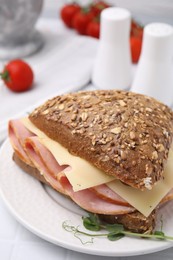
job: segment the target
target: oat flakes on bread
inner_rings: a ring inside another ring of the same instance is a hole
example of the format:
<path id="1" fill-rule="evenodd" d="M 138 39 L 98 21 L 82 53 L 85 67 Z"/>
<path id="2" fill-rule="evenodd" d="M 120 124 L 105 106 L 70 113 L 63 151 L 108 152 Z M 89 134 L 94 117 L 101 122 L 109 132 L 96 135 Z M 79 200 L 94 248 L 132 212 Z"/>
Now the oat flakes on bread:
<path id="1" fill-rule="evenodd" d="M 33 111 L 28 117 L 34 125 L 41 130 L 52 139 L 58 142 L 68 149 L 70 153 L 85 159 L 102 170 L 108 175 L 112 175 L 123 182 L 131 186 L 142 190 L 147 188 L 151 189 L 157 181 L 162 179 L 164 167 L 166 162 L 173 137 L 173 113 L 170 108 L 154 99 L 146 96 L 130 92 L 110 90 L 108 91 L 90 91 L 74 93 L 56 97 L 48 101 L 43 105 Z"/>

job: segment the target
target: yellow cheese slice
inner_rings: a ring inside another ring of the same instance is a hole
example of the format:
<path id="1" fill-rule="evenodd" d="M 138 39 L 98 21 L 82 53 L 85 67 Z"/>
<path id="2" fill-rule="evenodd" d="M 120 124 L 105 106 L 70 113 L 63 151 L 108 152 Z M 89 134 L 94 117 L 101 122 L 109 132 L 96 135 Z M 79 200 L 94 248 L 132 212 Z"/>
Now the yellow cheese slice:
<path id="1" fill-rule="evenodd" d="M 89 163 L 85 160 L 73 155 L 68 152 L 69 151 L 57 142 L 51 139 L 36 127 L 32 123 L 28 118 L 22 118 L 21 120 L 27 129 L 29 130 L 38 136 L 41 143 L 47 147 L 49 151 L 53 154 L 55 158 L 60 165 L 70 165 L 71 167 L 70 171 L 66 171 L 64 172 L 72 186 L 74 191 L 78 191 L 105 183 L 109 182 L 115 179 L 115 177 L 109 176 Z"/>
<path id="2" fill-rule="evenodd" d="M 164 179 L 160 181 L 154 186 L 152 190 L 148 190 L 142 191 L 123 184 L 120 181 L 116 180 L 109 183 L 106 185 L 109 187 L 123 198 L 131 205 L 140 211 L 143 215 L 148 216 L 149 216 L 153 209 L 158 205 L 161 200 L 170 190 L 173 186 L 173 152 L 171 149 L 169 152 L 168 160 L 165 168 L 164 175 Z"/>
<path id="3" fill-rule="evenodd" d="M 119 181 L 112 177 L 107 175 L 102 171 L 98 169 L 83 159 L 79 157 L 74 156 L 69 153 L 67 149 L 62 146 L 58 143 L 54 141 L 33 125 L 28 118 L 21 119 L 26 128 L 27 128 L 38 136 L 42 144 L 45 145 L 54 156 L 60 165 L 69 165 L 72 167 L 70 171 L 66 171 L 65 173 L 72 186 L 74 191 L 77 191 L 96 186 L 102 184 L 106 183 L 109 187 L 123 198 L 133 206 L 140 212 L 147 217 L 158 204 L 162 199 L 170 190 L 173 186 L 173 151 L 170 150 L 166 167 L 164 174 L 164 180 L 160 181 L 154 186 L 152 190 L 141 191 L 123 184 Z"/>

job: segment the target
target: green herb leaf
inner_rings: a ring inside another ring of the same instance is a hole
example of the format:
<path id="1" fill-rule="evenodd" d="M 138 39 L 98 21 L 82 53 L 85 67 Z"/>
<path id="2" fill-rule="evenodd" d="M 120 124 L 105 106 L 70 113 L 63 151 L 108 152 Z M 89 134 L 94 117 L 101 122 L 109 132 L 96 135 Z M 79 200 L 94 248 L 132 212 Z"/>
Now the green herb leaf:
<path id="1" fill-rule="evenodd" d="M 93 231 L 99 231 L 101 229 L 100 222 L 97 215 L 95 214 L 89 213 L 89 217 L 83 217 L 83 224 L 86 229 Z"/>
<path id="2" fill-rule="evenodd" d="M 111 241 L 115 241 L 120 239 L 124 237 L 125 235 L 123 233 L 119 232 L 110 232 L 107 236 L 107 238 Z"/>
<path id="3" fill-rule="evenodd" d="M 95 214 L 89 213 L 89 217 L 92 222 L 98 225 L 100 225 L 100 221 L 97 215 L 98 214 Z"/>
<path id="4" fill-rule="evenodd" d="M 92 222 L 89 217 L 85 217 L 87 218 L 83 218 L 83 224 L 86 229 L 93 231 L 99 231 L 100 230 L 100 226 Z"/>
<path id="5" fill-rule="evenodd" d="M 160 231 L 155 231 L 153 234 L 153 235 L 160 236 L 160 238 L 161 238 L 165 239 L 165 235 L 164 232 Z"/>

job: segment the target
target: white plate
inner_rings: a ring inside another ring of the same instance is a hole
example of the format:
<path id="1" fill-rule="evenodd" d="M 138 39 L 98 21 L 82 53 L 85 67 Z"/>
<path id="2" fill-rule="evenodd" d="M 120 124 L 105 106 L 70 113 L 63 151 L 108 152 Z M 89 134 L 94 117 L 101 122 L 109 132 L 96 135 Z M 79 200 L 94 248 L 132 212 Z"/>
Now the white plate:
<path id="1" fill-rule="evenodd" d="M 127 237 L 114 242 L 109 241 L 105 238 L 95 238 L 93 244 L 89 244 L 83 245 L 73 234 L 66 231 L 62 228 L 63 221 L 70 220 L 70 223 L 83 229 L 82 224 L 81 216 L 86 213 L 80 209 L 69 200 L 54 191 L 23 172 L 12 160 L 12 149 L 8 139 L 2 146 L 0 154 L 0 190 L 5 203 L 11 212 L 17 219 L 20 222 L 31 231 L 44 239 L 60 246 L 68 249 L 89 254 L 107 256 L 127 256 L 145 254 L 162 250 L 173 246 L 173 242 L 167 241 L 157 241 L 145 239 L 138 239 Z M 169 203 L 169 205 L 163 207 L 160 213 L 161 216 L 164 211 L 163 224 L 164 222 L 164 232 L 168 235 L 173 235 L 173 203 Z M 81 238 L 86 241 L 88 241 L 86 237 Z"/>

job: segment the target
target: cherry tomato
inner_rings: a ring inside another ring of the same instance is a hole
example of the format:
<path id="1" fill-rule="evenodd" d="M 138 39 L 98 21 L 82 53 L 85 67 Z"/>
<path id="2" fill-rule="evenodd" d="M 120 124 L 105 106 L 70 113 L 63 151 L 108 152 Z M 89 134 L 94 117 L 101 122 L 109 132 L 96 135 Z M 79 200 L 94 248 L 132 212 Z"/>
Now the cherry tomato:
<path id="1" fill-rule="evenodd" d="M 20 92 L 28 90 L 30 88 L 31 88 L 33 82 L 34 76 L 33 72 L 31 68 L 27 63 L 22 60 L 17 59 L 9 62 L 4 68 L 2 73 L 0 73 L 0 75 L 6 86 L 11 90 L 15 92 Z"/>
<path id="2" fill-rule="evenodd" d="M 94 14 L 87 9 L 87 11 L 85 8 L 83 9 L 74 16 L 73 21 L 73 25 L 77 32 L 82 35 L 86 35 L 86 30 L 87 26 L 93 18 L 94 16 Z"/>
<path id="3" fill-rule="evenodd" d="M 131 27 L 131 32 L 130 33 L 131 37 L 137 37 L 142 39 L 143 35 L 143 27 L 138 23 L 134 20 L 132 20 Z"/>
<path id="4" fill-rule="evenodd" d="M 92 37 L 99 38 L 100 34 L 100 24 L 98 20 L 94 20 L 90 22 L 87 27 L 86 31 L 87 35 L 91 36 Z"/>
<path id="5" fill-rule="evenodd" d="M 65 25 L 70 28 L 73 28 L 72 20 L 74 15 L 78 12 L 79 12 L 81 8 L 78 4 L 72 3 L 73 4 L 68 4 L 63 7 L 60 12 L 61 17 Z"/>
<path id="6" fill-rule="evenodd" d="M 130 37 L 130 45 L 131 49 L 132 61 L 133 63 L 137 63 L 139 59 L 141 51 L 142 45 L 142 39 L 140 38 L 134 37 Z"/>
<path id="7" fill-rule="evenodd" d="M 96 1 L 96 2 L 92 4 L 91 9 L 96 16 L 100 14 L 102 10 L 105 10 L 103 9 L 107 8 L 111 6 L 107 3 L 103 1 Z"/>

